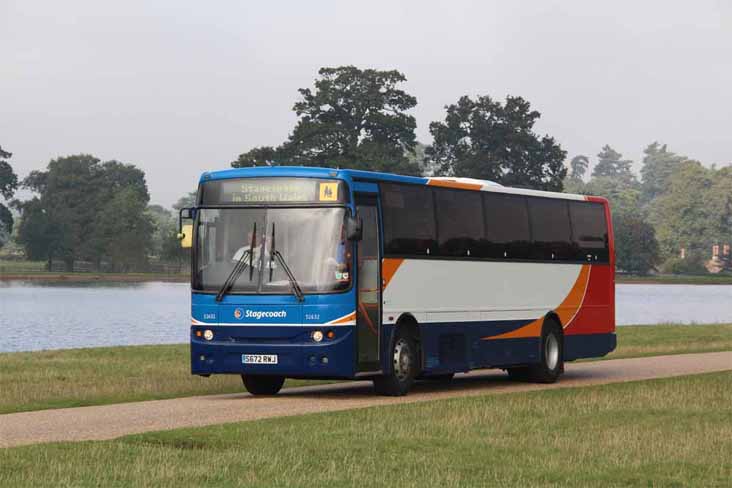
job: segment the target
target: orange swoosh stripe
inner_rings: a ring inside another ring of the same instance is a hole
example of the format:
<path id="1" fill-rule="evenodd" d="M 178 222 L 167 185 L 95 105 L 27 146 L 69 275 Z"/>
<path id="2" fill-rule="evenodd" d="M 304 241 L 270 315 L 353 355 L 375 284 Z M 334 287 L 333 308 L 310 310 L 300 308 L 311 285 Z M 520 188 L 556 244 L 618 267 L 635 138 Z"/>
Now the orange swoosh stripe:
<path id="1" fill-rule="evenodd" d="M 583 301 L 589 280 L 590 271 L 591 265 L 582 265 L 580 272 L 571 290 L 556 310 L 564 329 L 568 326 L 579 310 Z M 513 331 L 493 336 L 487 336 L 480 339 L 483 340 L 518 338 L 539 337 L 542 329 L 544 317 L 540 317 L 528 324 Z"/>
<path id="2" fill-rule="evenodd" d="M 441 187 L 461 189 L 474 190 L 481 190 L 483 185 L 477 184 L 466 183 L 450 180 L 436 180 L 430 179 L 427 184 L 430 186 L 434 186 Z"/>
<path id="3" fill-rule="evenodd" d="M 353 312 L 345 316 L 335 320 L 331 322 L 328 323 L 330 324 L 340 324 L 353 321 L 356 320 L 356 314 L 357 313 Z"/>
<path id="4" fill-rule="evenodd" d="M 582 265 L 579 275 L 572 289 L 565 299 L 556 310 L 563 328 L 567 328 L 579 310 L 582 304 L 588 286 L 591 266 L 589 265 Z"/>
<path id="5" fill-rule="evenodd" d="M 386 288 L 396 272 L 403 262 L 405 260 L 401 258 L 384 258 L 382 262 L 382 273 L 383 289 L 387 289 Z"/>

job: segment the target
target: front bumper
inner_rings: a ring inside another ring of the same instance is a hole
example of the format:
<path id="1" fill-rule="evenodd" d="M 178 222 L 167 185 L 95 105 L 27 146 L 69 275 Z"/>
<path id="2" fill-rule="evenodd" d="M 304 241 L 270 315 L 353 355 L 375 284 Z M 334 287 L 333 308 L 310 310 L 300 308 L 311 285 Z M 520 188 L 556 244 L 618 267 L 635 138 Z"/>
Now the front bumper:
<path id="1" fill-rule="evenodd" d="M 332 328 L 336 335 L 332 340 L 325 339 L 319 343 L 312 341 L 311 333 L 316 330 L 326 331 L 321 327 L 304 326 L 300 327 L 293 326 L 281 327 L 272 325 L 252 326 L 196 326 L 191 327 L 191 373 L 198 375 L 221 374 L 245 374 L 278 375 L 289 377 L 334 378 L 354 378 L 355 326 L 342 326 Z M 278 358 L 278 364 L 244 364 L 242 356 L 246 354 L 275 354 Z M 197 330 L 202 332 L 207 329 L 211 330 L 215 336 L 209 341 L 196 335 Z"/>

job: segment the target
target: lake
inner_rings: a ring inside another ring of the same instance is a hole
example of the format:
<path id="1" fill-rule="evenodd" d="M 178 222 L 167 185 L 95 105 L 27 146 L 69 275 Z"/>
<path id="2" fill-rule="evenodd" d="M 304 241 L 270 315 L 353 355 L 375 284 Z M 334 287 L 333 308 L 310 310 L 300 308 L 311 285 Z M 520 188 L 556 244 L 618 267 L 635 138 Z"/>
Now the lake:
<path id="1" fill-rule="evenodd" d="M 114 345 L 131 345 L 187 342 L 190 323 L 190 300 L 188 283 L 79 283 L 0 282 L 0 352 L 21 351 Z M 732 322 L 732 285 L 655 285 L 628 284 L 616 286 L 617 325 L 638 324 L 654 324 L 663 322 L 698 323 Z"/>

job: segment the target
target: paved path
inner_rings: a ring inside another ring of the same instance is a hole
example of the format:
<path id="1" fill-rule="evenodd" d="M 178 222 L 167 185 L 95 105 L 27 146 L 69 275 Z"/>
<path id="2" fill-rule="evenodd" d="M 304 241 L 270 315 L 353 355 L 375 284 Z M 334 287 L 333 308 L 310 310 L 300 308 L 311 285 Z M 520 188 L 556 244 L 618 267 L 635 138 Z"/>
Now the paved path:
<path id="1" fill-rule="evenodd" d="M 245 393 L 194 397 L 19 413 L 0 415 L 0 448 L 36 443 L 60 441 L 101 440 L 137 433 L 303 414 L 402 403 L 409 403 L 446 398 L 614 383 L 728 370 L 732 370 L 732 351 L 714 353 L 692 354 L 623 359 L 567 364 L 566 372 L 559 383 L 548 385 L 510 382 L 504 372 L 494 370 L 480 371 L 458 376 L 450 384 L 426 382 L 418 383 L 409 396 L 395 398 L 374 396 L 370 382 L 354 382 L 286 389 L 275 397 L 253 397 Z"/>

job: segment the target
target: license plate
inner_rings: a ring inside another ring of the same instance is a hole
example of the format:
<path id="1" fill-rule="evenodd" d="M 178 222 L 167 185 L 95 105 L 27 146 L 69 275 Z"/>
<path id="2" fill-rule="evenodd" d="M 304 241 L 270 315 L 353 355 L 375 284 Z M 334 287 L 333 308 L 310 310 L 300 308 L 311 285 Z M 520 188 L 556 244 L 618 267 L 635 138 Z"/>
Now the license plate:
<path id="1" fill-rule="evenodd" d="M 242 362 L 245 364 L 278 364 L 278 355 L 246 354 L 242 355 Z"/>

